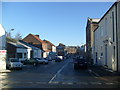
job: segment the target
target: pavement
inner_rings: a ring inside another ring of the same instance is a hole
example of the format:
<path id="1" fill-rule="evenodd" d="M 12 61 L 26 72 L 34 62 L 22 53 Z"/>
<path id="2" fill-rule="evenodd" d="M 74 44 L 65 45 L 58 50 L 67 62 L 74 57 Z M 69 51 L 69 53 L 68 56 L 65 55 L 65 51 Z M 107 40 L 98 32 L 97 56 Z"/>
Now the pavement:
<path id="1" fill-rule="evenodd" d="M 89 67 L 89 71 L 94 75 L 97 77 L 101 77 L 101 79 L 103 79 L 107 81 L 111 81 L 118 82 L 120 83 L 120 72 L 115 72 L 111 70 L 101 66 L 99 66 L 93 65 Z"/>
<path id="2" fill-rule="evenodd" d="M 10 73 L 12 71 L 10 70 L 6 70 L 8 69 L 4 70 L 0 70 L 0 73 Z"/>

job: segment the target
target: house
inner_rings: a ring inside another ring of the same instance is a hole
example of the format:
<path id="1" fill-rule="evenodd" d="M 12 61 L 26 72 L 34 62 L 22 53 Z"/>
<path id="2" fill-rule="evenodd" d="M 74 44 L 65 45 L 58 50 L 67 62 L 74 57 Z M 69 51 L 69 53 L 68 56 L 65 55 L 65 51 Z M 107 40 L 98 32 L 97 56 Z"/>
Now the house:
<path id="1" fill-rule="evenodd" d="M 65 56 L 65 48 L 66 46 L 64 44 L 60 43 L 59 44 L 56 48 L 57 55 L 60 56 Z"/>
<path id="2" fill-rule="evenodd" d="M 28 48 L 24 46 L 17 42 L 7 42 L 7 58 L 19 58 L 19 60 L 26 60 L 27 58 L 27 53 L 28 55 L 27 49 Z"/>
<path id="3" fill-rule="evenodd" d="M 46 58 L 49 54 L 51 52 L 56 52 L 56 46 L 49 41 L 47 40 L 43 40 L 42 46 L 44 51 L 46 52 L 43 53 L 43 57 Z"/>
<path id="4" fill-rule="evenodd" d="M 41 56 L 42 50 L 27 43 L 21 40 L 20 39 L 18 43 L 26 47 L 27 49 L 27 57 L 28 59 L 33 58 L 41 58 Z"/>
<path id="5" fill-rule="evenodd" d="M 66 49 L 67 53 L 70 54 L 76 54 L 77 52 L 77 47 L 75 46 L 67 46 Z"/>
<path id="6" fill-rule="evenodd" d="M 0 23 L 0 71 L 7 69 L 6 68 L 6 32 L 2 25 Z"/>
<path id="7" fill-rule="evenodd" d="M 45 58 L 48 56 L 49 52 L 56 51 L 55 48 L 57 47 L 49 41 L 47 40 L 41 40 L 39 36 L 40 35 L 36 35 L 30 34 L 24 38 L 23 41 L 32 45 L 36 47 L 37 47 L 42 50 L 41 56 Z"/>
<path id="8" fill-rule="evenodd" d="M 42 50 L 42 52 L 40 56 L 44 57 L 43 56 L 43 51 L 44 53 L 42 45 L 43 43 L 43 39 L 42 41 L 39 37 L 39 35 L 36 35 L 30 34 L 26 36 L 22 41 L 27 42 L 25 43 L 31 44 L 31 45 L 36 47 Z"/>
<path id="9" fill-rule="evenodd" d="M 89 59 L 89 63 L 92 64 L 93 64 L 92 58 L 93 60 L 92 55 L 92 51 L 94 39 L 94 30 L 97 28 L 98 24 L 98 23 L 100 19 L 96 18 L 89 18 L 89 16 L 87 20 L 86 33 L 86 52 L 87 56 L 86 54 L 88 61 Z"/>
<path id="10" fill-rule="evenodd" d="M 102 66 L 106 66 L 105 67 L 114 71 L 116 71 L 120 72 L 120 1 L 116 2 L 111 6 L 111 7 L 104 15 L 100 20 L 98 23 L 98 26 L 94 32 L 94 46 L 93 50 L 94 64 Z"/>
<path id="11" fill-rule="evenodd" d="M 23 41 L 35 46 L 41 49 L 42 50 L 43 49 L 42 46 L 43 41 L 39 38 L 39 35 L 36 35 L 30 34 L 26 36 L 23 40 Z"/>

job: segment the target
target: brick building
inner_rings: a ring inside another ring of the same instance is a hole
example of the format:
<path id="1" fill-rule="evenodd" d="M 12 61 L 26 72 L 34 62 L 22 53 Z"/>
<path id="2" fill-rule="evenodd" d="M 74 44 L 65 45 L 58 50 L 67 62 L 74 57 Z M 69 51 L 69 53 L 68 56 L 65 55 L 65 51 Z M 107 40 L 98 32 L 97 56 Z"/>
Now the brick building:
<path id="1" fill-rule="evenodd" d="M 88 60 L 89 58 L 89 62 L 92 63 L 94 62 L 90 61 L 92 58 L 92 51 L 94 40 L 94 31 L 98 26 L 98 21 L 101 19 L 93 18 L 95 19 L 91 18 L 88 18 L 87 20 L 86 33 L 86 51 L 87 55 L 86 53 Z"/>

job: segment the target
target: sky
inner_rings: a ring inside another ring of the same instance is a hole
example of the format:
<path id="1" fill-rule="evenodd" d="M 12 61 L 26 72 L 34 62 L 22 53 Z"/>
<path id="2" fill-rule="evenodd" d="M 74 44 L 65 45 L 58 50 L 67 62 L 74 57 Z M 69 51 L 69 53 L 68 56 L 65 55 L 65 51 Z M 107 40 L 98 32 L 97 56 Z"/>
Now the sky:
<path id="1" fill-rule="evenodd" d="M 8 32 L 12 29 L 14 28 L 14 31 L 11 31 L 13 37 L 18 33 L 22 34 L 22 38 L 26 37 L 29 34 L 39 34 L 41 39 L 43 40 L 45 39 L 50 41 L 54 44 L 57 45 L 60 43 L 62 43 L 68 46 L 78 46 L 86 43 L 86 29 L 87 19 L 88 17 L 93 18 L 101 18 L 111 6 L 112 6 L 113 2 L 3 2 L 2 5 L 2 23 L 6 31 Z"/>

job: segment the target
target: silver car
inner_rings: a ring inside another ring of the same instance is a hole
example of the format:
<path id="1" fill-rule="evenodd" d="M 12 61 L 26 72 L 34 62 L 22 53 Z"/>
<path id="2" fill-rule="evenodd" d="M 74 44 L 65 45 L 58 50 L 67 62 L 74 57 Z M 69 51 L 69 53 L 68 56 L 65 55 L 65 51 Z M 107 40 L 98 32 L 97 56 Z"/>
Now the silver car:
<path id="1" fill-rule="evenodd" d="M 44 64 L 48 64 L 48 60 L 44 58 L 34 58 L 39 62 L 37 63 Z"/>
<path id="2" fill-rule="evenodd" d="M 22 69 L 23 64 L 16 58 L 10 58 L 6 61 L 6 65 L 8 69 L 10 69 L 17 68 Z"/>

